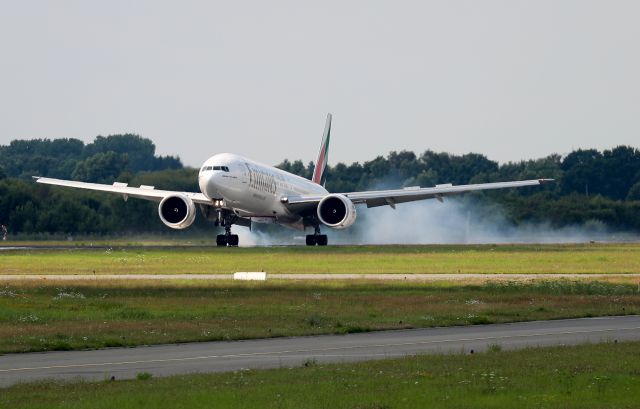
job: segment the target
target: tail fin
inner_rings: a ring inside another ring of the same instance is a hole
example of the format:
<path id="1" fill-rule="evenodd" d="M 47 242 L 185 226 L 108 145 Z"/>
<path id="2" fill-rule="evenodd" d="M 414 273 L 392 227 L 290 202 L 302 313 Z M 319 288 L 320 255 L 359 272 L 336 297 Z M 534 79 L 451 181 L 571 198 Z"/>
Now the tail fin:
<path id="1" fill-rule="evenodd" d="M 327 117 L 322 141 L 314 169 L 314 172 L 312 177 L 312 181 L 316 183 L 324 186 L 326 178 L 326 171 L 328 159 L 328 152 L 330 139 L 330 135 L 332 115 L 329 113 Z"/>

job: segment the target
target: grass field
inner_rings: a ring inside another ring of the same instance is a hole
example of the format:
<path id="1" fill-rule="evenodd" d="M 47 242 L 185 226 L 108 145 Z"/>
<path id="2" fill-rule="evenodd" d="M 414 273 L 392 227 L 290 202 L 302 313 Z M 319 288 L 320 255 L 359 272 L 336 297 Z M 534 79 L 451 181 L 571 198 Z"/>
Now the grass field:
<path id="1" fill-rule="evenodd" d="M 590 316 L 640 314 L 640 292 L 637 284 L 556 281 L 529 283 L 500 283 L 476 285 L 409 283 L 299 282 L 289 283 L 179 282 L 83 281 L 70 284 L 30 282 L 0 286 L 0 352 L 16 352 L 94 348 L 114 346 L 320 334 L 357 332 L 375 330 L 491 323 Z"/>
<path id="2" fill-rule="evenodd" d="M 365 409 L 428 408 L 637 408 L 640 403 L 640 343 L 610 343 L 572 347 L 540 348 L 504 352 L 496 345 L 492 352 L 470 355 L 433 355 L 351 364 L 319 365 L 310 360 L 306 367 L 263 371 L 244 371 L 227 374 L 193 375 L 156 379 L 142 372 L 134 381 L 108 381 L 96 383 L 46 383 L 19 385 L 0 391 L 0 408 L 122 408 L 361 408 Z"/>
<path id="3" fill-rule="evenodd" d="M 321 282 L 311 283 L 284 283 L 276 281 L 253 284 L 226 282 L 148 282 L 142 281 L 28 282 L 0 284 L 0 352 L 54 350 L 162 343 L 353 332 L 374 330 L 640 313 L 640 285 L 631 279 L 621 283 L 602 283 L 542 282 L 534 284 L 453 284 Z M 112 274 L 231 273 L 244 270 L 277 273 L 603 273 L 640 273 L 640 244 L 584 244 L 577 245 L 436 246 L 351 246 L 318 248 L 296 247 L 252 248 L 178 247 L 129 247 L 90 249 L 9 250 L 0 253 L 0 274 Z"/>
<path id="4" fill-rule="evenodd" d="M 377 246 L 281 247 L 247 248 L 183 247 L 173 248 L 118 247 L 111 249 L 91 249 L 15 250 L 1 252 L 0 274 L 169 274 L 182 273 L 197 274 L 208 273 L 231 274 L 238 271 L 264 271 L 270 274 L 287 273 L 397 273 L 405 274 L 426 273 L 640 273 L 640 244 L 579 244 L 575 245 L 559 245 L 405 246 Z"/>

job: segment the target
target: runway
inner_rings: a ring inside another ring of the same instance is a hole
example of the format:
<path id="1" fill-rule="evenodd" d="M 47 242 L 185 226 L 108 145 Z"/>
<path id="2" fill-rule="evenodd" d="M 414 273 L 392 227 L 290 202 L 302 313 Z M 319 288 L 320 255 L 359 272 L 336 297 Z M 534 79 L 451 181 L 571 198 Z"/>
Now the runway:
<path id="1" fill-rule="evenodd" d="M 0 355 L 0 387 L 5 387 L 21 382 L 29 382 L 46 379 L 65 380 L 79 379 L 97 381 L 111 378 L 120 379 L 134 378 L 139 372 L 149 372 L 155 377 L 191 373 L 235 371 L 247 369 L 274 368 L 298 366 L 311 359 L 319 363 L 348 362 L 397 357 L 426 353 L 468 353 L 486 350 L 489 345 L 498 345 L 504 350 L 529 347 L 640 340 L 640 315 L 614 317 L 591 318 L 489 325 L 375 332 L 355 334 L 265 339 L 241 341 L 192 343 L 131 348 L 117 348 L 97 350 Z"/>
<path id="2" fill-rule="evenodd" d="M 601 280 L 640 279 L 640 273 L 629 273 L 593 274 L 589 273 L 577 274 L 549 274 L 543 273 L 531 274 L 509 273 L 502 274 L 486 273 L 455 273 L 411 274 L 393 273 L 371 274 L 348 274 L 338 273 L 314 274 L 283 273 L 279 274 L 267 274 L 268 281 L 275 280 L 355 280 L 378 281 L 422 281 L 426 282 L 433 281 L 522 281 L 566 279 L 571 280 Z M 125 280 L 149 280 L 156 281 L 185 280 L 233 280 L 233 274 L 84 274 L 0 274 L 0 282 L 19 281 L 76 281 L 91 280 L 102 281 Z"/>

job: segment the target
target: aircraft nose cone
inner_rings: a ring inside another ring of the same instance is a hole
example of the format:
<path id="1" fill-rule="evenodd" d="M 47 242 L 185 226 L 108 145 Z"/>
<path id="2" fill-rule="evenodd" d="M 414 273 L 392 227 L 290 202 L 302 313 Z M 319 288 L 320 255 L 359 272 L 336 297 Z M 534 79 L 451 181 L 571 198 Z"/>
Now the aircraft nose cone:
<path id="1" fill-rule="evenodd" d="M 199 176 L 199 184 L 201 192 L 206 196 L 211 199 L 220 199 L 221 197 L 217 180 L 217 172 L 208 172 Z"/>

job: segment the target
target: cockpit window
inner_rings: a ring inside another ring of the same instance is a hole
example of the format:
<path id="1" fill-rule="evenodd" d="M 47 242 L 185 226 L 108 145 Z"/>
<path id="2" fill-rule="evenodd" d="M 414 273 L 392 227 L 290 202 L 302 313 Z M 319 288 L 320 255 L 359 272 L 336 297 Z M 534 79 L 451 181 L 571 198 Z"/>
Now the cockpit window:
<path id="1" fill-rule="evenodd" d="M 205 171 L 218 170 L 226 172 L 229 172 L 229 168 L 226 166 L 204 166 L 201 171 Z"/>

